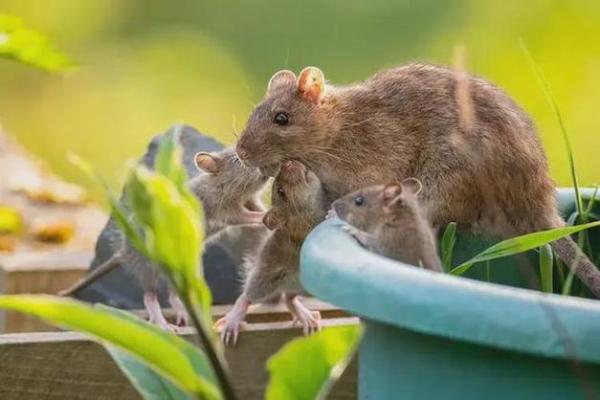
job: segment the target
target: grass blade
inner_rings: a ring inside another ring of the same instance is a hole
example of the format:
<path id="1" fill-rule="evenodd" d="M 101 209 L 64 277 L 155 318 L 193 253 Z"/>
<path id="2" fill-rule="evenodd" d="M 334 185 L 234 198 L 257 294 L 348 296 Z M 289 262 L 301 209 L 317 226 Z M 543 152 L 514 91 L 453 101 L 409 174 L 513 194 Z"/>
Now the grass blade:
<path id="1" fill-rule="evenodd" d="M 597 221 L 581 225 L 562 227 L 528 234 L 505 240 L 490 247 L 464 263 L 455 268 L 450 271 L 451 274 L 460 275 L 467 271 L 475 264 L 481 262 L 518 254 L 530 250 L 537 248 L 562 238 L 590 228 L 600 226 L 600 221 Z"/>
<path id="2" fill-rule="evenodd" d="M 577 176 L 575 162 L 571 144 L 563 119 L 556 101 L 551 91 L 548 83 L 541 69 L 528 49 L 523 39 L 520 40 L 521 47 L 528 60 L 548 103 L 552 110 L 558 122 L 565 146 L 569 163 L 571 177 L 576 195 L 576 203 L 578 214 L 582 216 L 583 210 L 582 200 Z"/>
<path id="3" fill-rule="evenodd" d="M 442 263 L 443 269 L 447 272 L 451 270 L 452 266 L 452 259 L 453 251 L 456 241 L 456 237 L 455 237 L 457 225 L 455 222 L 450 222 L 446 227 L 442 239 L 441 243 Z"/>
<path id="4" fill-rule="evenodd" d="M 267 367 L 271 376 L 266 392 L 266 400 L 302 400 L 325 399 L 334 383 L 341 375 L 350 361 L 359 343 L 363 330 L 359 324 L 354 326 L 334 327 L 326 329 L 311 336 L 292 340 L 268 360 Z M 294 369 L 290 366 L 298 366 Z"/>
<path id="5" fill-rule="evenodd" d="M 53 324 L 82 332 L 108 343 L 144 362 L 187 392 L 210 399 L 221 399 L 214 375 L 205 356 L 195 346 L 174 334 L 167 332 L 128 313 L 106 307 L 93 307 L 75 300 L 45 295 L 0 295 L 0 307 L 29 314 L 43 319 Z"/>
<path id="6" fill-rule="evenodd" d="M 542 291 L 549 293 L 553 293 L 553 252 L 551 246 L 548 244 L 540 247 L 539 260 L 540 273 L 541 285 Z"/>

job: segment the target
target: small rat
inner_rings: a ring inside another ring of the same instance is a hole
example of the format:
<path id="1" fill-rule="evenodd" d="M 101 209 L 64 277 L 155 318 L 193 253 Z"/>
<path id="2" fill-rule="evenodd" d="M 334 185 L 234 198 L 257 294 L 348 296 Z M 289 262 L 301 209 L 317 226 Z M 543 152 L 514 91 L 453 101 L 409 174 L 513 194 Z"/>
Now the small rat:
<path id="1" fill-rule="evenodd" d="M 302 325 L 305 334 L 318 330 L 320 316 L 318 312 L 311 312 L 301 301 L 302 288 L 299 279 L 299 258 L 300 248 L 305 237 L 325 217 L 328 203 L 320 182 L 316 175 L 298 161 L 287 161 L 282 164 L 272 188 L 272 207 L 265 215 L 263 221 L 267 229 L 271 230 L 255 253 L 247 259 L 247 272 L 242 293 L 228 313 L 214 324 L 220 330 L 222 342 L 235 345 L 248 308 L 252 303 L 263 302 L 280 293 L 284 294 L 286 304 L 294 318 L 294 322 Z"/>
<path id="2" fill-rule="evenodd" d="M 554 185 L 549 175 L 546 158 L 531 118 L 502 90 L 483 79 L 465 74 L 462 80 L 450 69 L 431 65 L 415 63 L 382 71 L 365 81 L 349 86 L 327 86 L 323 73 L 316 67 L 306 67 L 298 77 L 291 71 L 280 71 L 271 78 L 264 99 L 252 112 L 236 148 L 241 159 L 249 165 L 265 168 L 288 159 L 299 160 L 318 175 L 331 201 L 363 187 L 415 177 L 425 185 L 420 197 L 424 214 L 435 230 L 453 221 L 474 232 L 494 237 L 505 238 L 565 226 L 556 204 Z M 568 236 L 552 243 L 554 249 L 596 297 L 600 297 L 600 272 Z M 469 101 L 469 124 L 462 123 L 464 110 L 460 103 L 466 96 Z M 469 90 L 458 97 L 459 83 Z"/>
<path id="3" fill-rule="evenodd" d="M 439 272 L 443 271 L 437 251 L 436 240 L 433 232 L 420 207 L 417 196 L 421 187 L 419 182 L 410 178 L 399 184 L 375 185 L 351 193 L 335 201 L 332 205 L 332 209 L 337 216 L 348 224 L 344 226 L 345 230 L 354 237 L 365 247 L 381 255 L 406 263 Z"/>
<path id="4" fill-rule="evenodd" d="M 268 179 L 256 168 L 249 168 L 243 165 L 232 148 L 213 153 L 196 153 L 195 162 L 201 173 L 188 182 L 190 189 L 201 201 L 204 208 L 207 243 L 217 240 L 210 238 L 229 225 L 236 224 L 262 225 L 264 208 L 260 199 L 260 195 Z M 160 269 L 135 249 L 121 232 L 117 237 L 112 238 L 119 249 L 112 257 L 81 280 L 58 294 L 65 296 L 74 294 L 123 263 L 139 281 L 144 291 L 144 303 L 151 321 L 166 329 L 173 329 L 165 319 L 158 301 L 157 292 L 161 276 Z M 177 325 L 188 325 L 187 315 L 181 302 L 174 292 L 170 290 L 169 301 L 177 316 Z"/>

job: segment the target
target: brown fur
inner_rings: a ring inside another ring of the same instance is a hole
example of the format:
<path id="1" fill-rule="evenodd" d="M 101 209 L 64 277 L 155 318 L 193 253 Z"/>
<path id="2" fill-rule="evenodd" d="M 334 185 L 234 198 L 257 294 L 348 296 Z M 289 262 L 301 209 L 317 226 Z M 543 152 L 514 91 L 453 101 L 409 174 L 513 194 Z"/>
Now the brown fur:
<path id="1" fill-rule="evenodd" d="M 302 290 L 299 280 L 298 268 L 300 247 L 305 237 L 318 223 L 324 219 L 327 208 L 327 202 L 318 179 L 316 175 L 297 162 L 286 162 L 283 166 L 273 185 L 272 192 L 272 207 L 265 216 L 264 222 L 266 226 L 273 230 L 267 238 L 255 257 L 248 260 L 249 265 L 247 278 L 245 282 L 244 293 L 252 303 L 262 301 L 280 292 L 298 293 Z"/>
<path id="2" fill-rule="evenodd" d="M 468 76 L 473 120 L 467 132 L 462 128 L 456 99 L 457 81 L 454 73 L 448 69 L 424 64 L 412 64 L 383 71 L 366 81 L 345 87 L 324 87 L 318 96 L 314 96 L 315 85 L 305 89 L 306 79 L 297 79 L 290 71 L 277 73 L 272 79 L 265 97 L 252 114 L 237 146 L 237 152 L 249 165 L 268 166 L 290 158 L 300 160 L 318 175 L 332 200 L 363 187 L 415 177 L 423 183 L 422 204 L 425 215 L 435 229 L 453 221 L 476 232 L 502 238 L 565 225 L 557 211 L 554 186 L 548 172 L 546 158 L 530 117 L 499 88 L 480 78 Z M 600 273 L 588 259 L 583 257 L 576 272 L 596 296 L 600 296 Z M 575 261 L 565 244 L 568 240 L 552 244 L 559 256 L 570 265 Z M 273 123 L 277 112 L 286 112 L 290 122 L 284 126 Z M 310 68 L 302 71 L 301 78 L 309 71 L 311 77 L 320 76 Z"/>
<path id="3" fill-rule="evenodd" d="M 436 271 L 442 272 L 442 267 L 437 251 L 436 240 L 433 232 L 423 214 L 417 198 L 417 194 L 412 185 L 403 183 L 371 186 L 351 193 L 335 201 L 332 206 L 338 217 L 349 224 L 349 232 L 362 244 L 369 249 L 379 254 L 402 262 Z"/>

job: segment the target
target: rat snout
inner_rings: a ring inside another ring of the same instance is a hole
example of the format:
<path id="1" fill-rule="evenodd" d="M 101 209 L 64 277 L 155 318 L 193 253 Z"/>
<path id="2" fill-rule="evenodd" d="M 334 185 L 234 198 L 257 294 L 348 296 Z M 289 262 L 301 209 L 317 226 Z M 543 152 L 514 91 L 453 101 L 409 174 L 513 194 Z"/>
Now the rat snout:
<path id="1" fill-rule="evenodd" d="M 241 161 L 246 162 L 249 157 L 249 154 L 247 150 L 239 143 L 238 144 L 236 147 L 236 153 L 238 157 Z"/>
<path id="2" fill-rule="evenodd" d="M 345 204 L 343 202 L 339 201 L 335 201 L 332 206 L 333 211 L 334 211 L 338 218 L 344 220 L 347 214 L 347 208 Z"/>
<path id="3" fill-rule="evenodd" d="M 292 183 L 297 182 L 305 176 L 305 172 L 306 168 L 303 164 L 297 161 L 293 160 L 287 160 L 282 163 L 280 172 L 285 178 L 288 182 Z"/>

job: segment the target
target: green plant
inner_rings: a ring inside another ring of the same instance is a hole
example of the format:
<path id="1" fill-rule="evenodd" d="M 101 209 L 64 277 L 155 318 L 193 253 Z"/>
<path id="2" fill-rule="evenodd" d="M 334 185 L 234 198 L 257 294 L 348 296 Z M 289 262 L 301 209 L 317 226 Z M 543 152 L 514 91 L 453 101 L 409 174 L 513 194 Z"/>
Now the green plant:
<path id="1" fill-rule="evenodd" d="M 177 142 L 178 134 L 176 130 L 173 134 L 174 140 L 164 140 L 159 147 L 154 172 L 141 165 L 134 168 L 125 187 L 125 200 L 128 209 L 132 211 L 133 219 L 127 218 L 124 210 L 103 179 L 96 174 L 93 168 L 75 157 L 71 157 L 81 168 L 104 188 L 115 219 L 133 245 L 140 251 L 160 266 L 185 305 L 200 339 L 201 349 L 170 332 L 164 331 L 126 312 L 103 306 L 90 306 L 74 300 L 47 296 L 20 295 L 0 297 L 0 307 L 31 314 L 55 324 L 87 333 L 101 341 L 117 363 L 145 399 L 169 398 L 174 399 L 235 399 L 236 395 L 231 384 L 221 345 L 213 331 L 210 311 L 211 293 L 203 278 L 200 264 L 203 238 L 202 207 L 186 186 L 187 177 L 181 162 L 182 150 Z M 298 339 L 275 355 L 269 365 L 272 374 L 267 393 L 287 393 L 268 398 L 289 399 L 312 399 L 314 395 L 324 396 L 347 363 L 360 337 L 360 327 L 328 329 L 308 338 Z M 290 362 L 302 366 L 308 371 L 320 371 L 296 376 L 286 369 Z"/>
<path id="2" fill-rule="evenodd" d="M 600 226 L 600 221 L 580 225 L 563 227 L 523 235 L 502 241 L 490 247 L 463 263 L 451 270 L 450 273 L 456 275 L 461 275 L 470 269 L 474 264 L 495 259 L 522 253 L 531 250 L 535 249 L 562 238 L 590 228 Z"/>
<path id="3" fill-rule="evenodd" d="M 557 102 L 553 95 L 549 85 L 541 68 L 532 55 L 522 38 L 520 38 L 520 44 L 547 102 L 551 109 L 557 121 L 565 146 L 572 183 L 575 191 L 576 203 L 576 212 L 571 215 L 567 222 L 570 226 L 578 223 L 586 223 L 590 220 L 591 213 L 598 191 L 598 187 L 596 187 L 587 207 L 584 208 L 583 201 L 583 197 L 580 189 L 573 150 L 571 145 L 570 138 Z M 591 246 L 589 241 L 589 237 L 586 231 L 582 231 L 578 236 L 577 242 L 580 248 L 591 257 Z M 562 293 L 567 295 L 570 294 L 575 272 L 571 268 L 562 288 Z M 559 261 L 559 268 L 564 268 L 563 263 Z"/>
<path id="4" fill-rule="evenodd" d="M 456 231 L 457 225 L 455 222 L 451 222 L 446 226 L 441 242 L 441 259 L 443 268 L 445 272 L 449 272 L 452 268 L 452 258 L 454 247 L 456 243 Z"/>
<path id="5" fill-rule="evenodd" d="M 0 57 L 11 59 L 30 65 L 37 68 L 52 72 L 64 70 L 73 66 L 73 63 L 63 54 L 54 49 L 47 38 L 40 33 L 24 26 L 19 18 L 11 15 L 0 14 Z"/>

